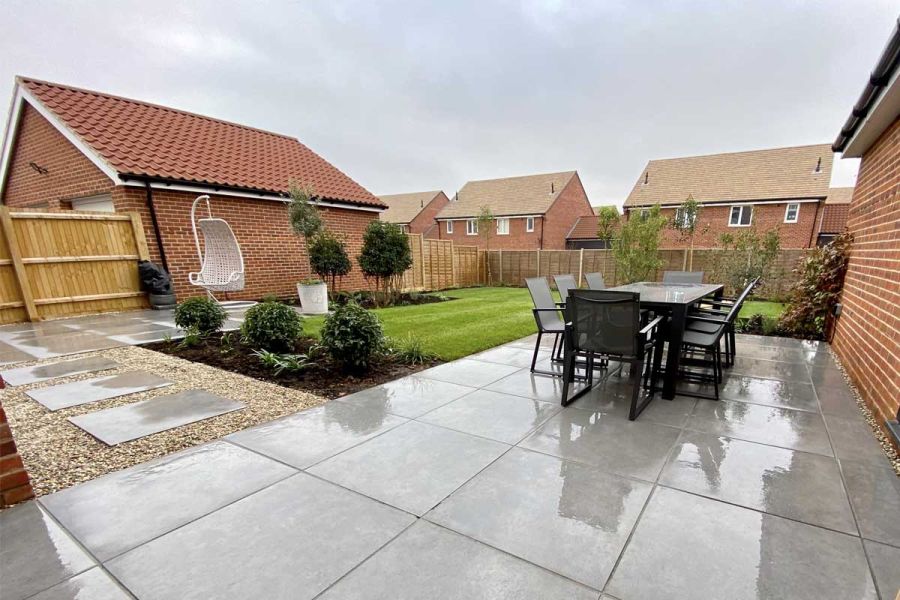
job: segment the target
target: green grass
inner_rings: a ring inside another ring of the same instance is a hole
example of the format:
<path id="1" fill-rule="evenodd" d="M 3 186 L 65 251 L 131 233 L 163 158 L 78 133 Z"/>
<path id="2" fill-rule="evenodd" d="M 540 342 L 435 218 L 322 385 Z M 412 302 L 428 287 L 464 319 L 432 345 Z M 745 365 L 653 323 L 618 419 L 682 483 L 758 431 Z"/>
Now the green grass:
<path id="1" fill-rule="evenodd" d="M 382 321 L 386 336 L 399 339 L 411 334 L 419 336 L 427 349 L 445 360 L 451 360 L 499 345 L 532 334 L 536 330 L 531 310 L 532 304 L 527 290 L 523 288 L 500 288 L 494 287 L 450 290 L 443 293 L 455 299 L 447 302 L 380 309 L 374 311 Z M 318 336 L 324 317 L 309 317 L 304 320 L 304 331 Z"/>
<path id="2" fill-rule="evenodd" d="M 785 308 L 785 304 L 776 302 L 764 301 L 746 301 L 742 307 L 739 317 L 748 318 L 756 314 L 760 314 L 764 316 L 777 319 L 781 315 Z"/>

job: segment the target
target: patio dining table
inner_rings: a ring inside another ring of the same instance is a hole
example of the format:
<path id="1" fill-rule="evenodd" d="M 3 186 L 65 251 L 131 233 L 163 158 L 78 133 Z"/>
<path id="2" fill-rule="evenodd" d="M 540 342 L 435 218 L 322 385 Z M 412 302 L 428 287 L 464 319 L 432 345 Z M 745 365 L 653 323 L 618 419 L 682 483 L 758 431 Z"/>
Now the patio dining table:
<path id="1" fill-rule="evenodd" d="M 666 360 L 662 396 L 667 399 L 674 399 L 678 372 L 681 346 L 688 314 L 690 307 L 706 297 L 721 298 L 724 288 L 723 284 L 671 284 L 652 282 L 638 282 L 607 289 L 614 291 L 638 292 L 641 308 L 648 308 L 657 313 L 666 313 L 669 317 L 665 328 L 666 340 L 669 344 Z"/>

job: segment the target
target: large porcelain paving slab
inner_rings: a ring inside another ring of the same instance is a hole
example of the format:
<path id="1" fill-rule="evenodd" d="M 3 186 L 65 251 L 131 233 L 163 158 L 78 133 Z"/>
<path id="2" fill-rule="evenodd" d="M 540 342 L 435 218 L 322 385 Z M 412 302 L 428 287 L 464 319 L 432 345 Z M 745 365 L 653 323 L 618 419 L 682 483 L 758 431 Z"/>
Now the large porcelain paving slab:
<path id="1" fill-rule="evenodd" d="M 202 390 L 187 390 L 179 393 L 156 397 L 148 400 L 71 417 L 68 420 L 98 439 L 111 446 L 187 424 L 241 409 L 245 405 Z"/>
<path id="2" fill-rule="evenodd" d="M 690 431 L 684 431 L 659 480 L 661 484 L 735 504 L 856 535 L 857 531 L 844 488 L 837 462 L 833 458 Z"/>
<path id="3" fill-rule="evenodd" d="M 42 388 L 29 390 L 26 394 L 44 406 L 53 411 L 98 401 L 173 385 L 175 382 L 151 373 L 140 371 L 132 371 L 115 375 L 79 381 Z"/>
<path id="4" fill-rule="evenodd" d="M 410 421 L 358 446 L 312 467 L 309 472 L 371 497 L 420 516 L 429 510 L 510 448 L 501 443 L 414 421 Z"/>
<path id="5" fill-rule="evenodd" d="M 22 362 L 34 360 L 35 357 L 13 346 L 11 346 L 3 342 L 0 342 L 0 366 L 4 366 Z"/>
<path id="6" fill-rule="evenodd" d="M 523 369 L 484 386 L 488 390 L 521 396 L 550 403 L 561 404 L 563 384 L 561 378 L 539 374 L 533 374 L 527 369 Z M 576 383 L 570 387 L 570 396 L 580 389 L 583 385 Z"/>
<path id="7" fill-rule="evenodd" d="M 20 600 L 47 589 L 94 566 L 94 561 L 35 502 L 29 502 L 0 512 L 0 583 L 0 596 L 5 600 Z"/>
<path id="8" fill-rule="evenodd" d="M 597 592 L 473 540 L 424 521 L 419 521 L 321 596 L 321 600 L 417 600 L 430 599 L 453 600 L 493 599 L 538 600 L 560 599 L 573 600 L 597 600 Z"/>
<path id="9" fill-rule="evenodd" d="M 597 414 L 584 410 L 566 409 L 552 418 L 534 433 L 520 443 L 521 447 L 596 466 L 606 471 L 649 481 L 655 481 L 679 434 L 679 429 L 653 423 L 640 421 L 629 421 L 623 418 Z"/>
<path id="10" fill-rule="evenodd" d="M 808 362 L 806 353 L 800 348 L 793 348 L 773 346 L 766 346 L 754 344 L 745 344 L 740 347 L 739 352 L 740 356 L 755 360 L 770 360 L 791 363 L 800 363 L 804 364 Z"/>
<path id="11" fill-rule="evenodd" d="M 359 406 L 410 418 L 415 418 L 475 390 L 475 388 L 413 375 L 405 377 L 340 398 L 340 402 L 346 402 Z"/>
<path id="12" fill-rule="evenodd" d="M 101 568 L 96 567 L 63 582 L 45 591 L 30 598 L 29 600 L 128 600 L 132 598 L 105 572 Z"/>
<path id="13" fill-rule="evenodd" d="M 311 409 L 230 435 L 225 439 L 298 468 L 304 469 L 382 433 L 405 422 L 406 419 L 388 414 L 382 409 L 365 408 L 340 402 L 330 402 L 322 406 Z"/>
<path id="14" fill-rule="evenodd" d="M 470 356 L 471 359 L 519 367 L 530 367 L 533 357 L 533 351 L 525 348 L 506 346 L 499 346 L 492 349 Z M 549 351 L 540 351 L 538 354 L 538 360 L 549 357 Z"/>
<path id="15" fill-rule="evenodd" d="M 571 408 L 628 419 L 633 388 L 630 379 L 626 376 L 621 378 L 614 375 L 571 404 Z M 661 394 L 657 393 L 637 418 L 641 421 L 658 423 L 681 428 L 691 413 L 696 402 L 695 398 L 677 396 L 672 400 L 662 399 Z M 645 392 L 641 391 L 640 402 L 646 397 Z"/>
<path id="16" fill-rule="evenodd" d="M 419 376 L 475 387 L 482 387 L 506 376 L 520 370 L 520 367 L 490 363 L 468 359 L 462 359 L 452 362 L 443 364 L 420 372 Z"/>
<path id="17" fill-rule="evenodd" d="M 52 358 L 66 355 L 107 349 L 124 345 L 122 343 L 104 336 L 87 332 L 73 332 L 48 336 L 36 336 L 11 344 L 39 359 Z"/>
<path id="18" fill-rule="evenodd" d="M 61 377 L 110 369 L 120 366 L 117 362 L 104 357 L 92 356 L 71 360 L 7 370 L 0 373 L 8 385 L 21 385 L 39 382 Z"/>
<path id="19" fill-rule="evenodd" d="M 814 413 L 752 404 L 741 402 L 699 400 L 692 415 L 686 424 L 686 428 L 766 444 L 831 456 L 833 451 L 821 415 Z"/>
<path id="20" fill-rule="evenodd" d="M 144 600 L 277 598 L 306 599 L 314 597 L 414 522 L 412 516 L 305 474 L 299 473 L 291 477 L 135 549 L 107 563 L 108 569 L 138 597 Z"/>
<path id="21" fill-rule="evenodd" d="M 553 415 L 563 408 L 559 405 L 481 389 L 451 402 L 419 418 L 421 421 L 510 444 L 515 444 Z"/>
<path id="22" fill-rule="evenodd" d="M 827 598 L 846 600 L 875 599 L 876 593 L 859 538 L 669 489 L 657 487 L 642 516 L 615 572 L 605 591 L 618 598 L 665 598 L 669 600 L 709 598 L 737 599 L 788 598 L 794 600 L 820 600 Z"/>
<path id="23" fill-rule="evenodd" d="M 776 379 L 784 381 L 806 383 L 810 382 L 808 370 L 806 364 L 769 361 L 743 357 L 739 350 L 734 364 L 731 368 L 732 373 L 765 378 Z"/>
<path id="24" fill-rule="evenodd" d="M 874 576 L 875 582 L 883 600 L 890 600 L 900 595 L 900 548 L 865 540 L 864 544 Z"/>
<path id="25" fill-rule="evenodd" d="M 900 479 L 885 461 L 881 464 L 846 460 L 841 460 L 840 464 L 843 472 L 850 500 L 854 508 L 861 535 L 866 538 L 900 547 Z"/>
<path id="26" fill-rule="evenodd" d="M 452 495 L 425 517 L 430 520 L 597 589 L 602 589 L 651 490 L 651 485 L 615 476 L 581 464 L 514 448 Z"/>
<path id="27" fill-rule="evenodd" d="M 296 472 L 291 468 L 229 443 L 220 441 L 190 449 L 111 474 L 41 498 L 41 503 L 87 548 L 98 558 L 104 561 L 285 478 Z"/>
<path id="28" fill-rule="evenodd" d="M 724 383 L 720 388 L 720 397 L 727 400 L 814 412 L 818 412 L 819 408 L 815 391 L 812 384 L 808 383 L 788 382 L 734 374 L 726 377 Z"/>
<path id="29" fill-rule="evenodd" d="M 879 464 L 886 464 L 886 457 L 882 448 L 875 438 L 870 426 L 863 419 L 860 414 L 853 418 L 845 418 L 827 414 L 823 416 L 830 435 L 836 457 L 842 459 L 869 461 Z"/>

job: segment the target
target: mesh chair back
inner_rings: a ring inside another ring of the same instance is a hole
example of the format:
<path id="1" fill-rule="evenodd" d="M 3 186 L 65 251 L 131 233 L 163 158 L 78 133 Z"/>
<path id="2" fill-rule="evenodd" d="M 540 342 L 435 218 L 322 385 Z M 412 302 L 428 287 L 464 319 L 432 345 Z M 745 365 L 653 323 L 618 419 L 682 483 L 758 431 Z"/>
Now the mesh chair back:
<path id="1" fill-rule="evenodd" d="M 557 306 L 547 279 L 543 277 L 538 277 L 534 278 L 528 278 L 525 280 L 535 308 L 540 309 L 552 309 L 557 308 Z M 559 312 L 544 311 L 537 313 L 539 322 L 544 329 L 548 328 L 553 325 L 560 325 L 562 322 Z"/>
<path id="2" fill-rule="evenodd" d="M 571 274 L 565 274 L 561 275 L 555 275 L 554 280 L 560 295 L 561 302 L 566 302 L 569 295 L 569 290 L 578 288 L 578 286 L 573 275 Z"/>
<path id="3" fill-rule="evenodd" d="M 638 355 L 637 338 L 640 327 L 640 314 L 639 293 L 598 290 L 577 290 L 571 290 L 567 300 L 566 309 L 567 319 L 572 327 L 572 340 L 576 351 L 583 351 L 624 356 L 634 356 Z"/>
<path id="4" fill-rule="evenodd" d="M 606 288 L 605 282 L 602 273 L 598 272 L 594 273 L 586 273 L 584 276 L 587 282 L 588 288 L 592 290 L 602 290 Z"/>
<path id="5" fill-rule="evenodd" d="M 676 284 L 685 284 L 702 283 L 703 281 L 704 271 L 665 271 L 663 277 L 663 283 Z"/>

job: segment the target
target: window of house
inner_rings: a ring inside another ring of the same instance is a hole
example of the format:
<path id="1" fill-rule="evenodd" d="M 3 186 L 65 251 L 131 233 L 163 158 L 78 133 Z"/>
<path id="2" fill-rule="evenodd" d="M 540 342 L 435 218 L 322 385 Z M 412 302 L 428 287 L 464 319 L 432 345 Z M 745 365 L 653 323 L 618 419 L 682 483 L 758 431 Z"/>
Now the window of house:
<path id="1" fill-rule="evenodd" d="M 478 225 L 476 219 L 468 219 L 467 222 L 467 235 L 478 235 Z"/>
<path id="2" fill-rule="evenodd" d="M 785 213 L 784 222 L 787 223 L 797 223 L 799 215 L 799 203 L 792 203 L 787 205 Z"/>
<path id="3" fill-rule="evenodd" d="M 526 232 L 533 232 L 534 230 L 535 222 L 535 218 L 533 217 L 527 217 L 526 220 Z"/>
<path id="4" fill-rule="evenodd" d="M 105 194 L 102 195 L 73 199 L 70 202 L 73 210 L 80 211 L 107 212 L 111 213 L 115 211 L 111 195 Z"/>
<path id="5" fill-rule="evenodd" d="M 647 219 L 649 215 L 649 210 L 647 209 L 641 209 L 640 212 L 640 218 L 642 221 Z"/>
<path id="6" fill-rule="evenodd" d="M 678 227 L 685 228 L 692 226 L 692 222 L 696 220 L 696 213 L 692 214 L 688 214 L 683 208 L 680 207 L 676 209 L 675 218 L 675 222 Z"/>
<path id="7" fill-rule="evenodd" d="M 453 221 L 449 220 L 447 221 L 446 222 L 446 233 L 451 234 L 453 233 Z"/>
<path id="8" fill-rule="evenodd" d="M 750 226 L 752 221 L 752 215 L 753 209 L 752 205 L 743 205 L 741 206 L 732 206 L 730 211 L 729 226 L 732 227 L 739 227 Z"/>
<path id="9" fill-rule="evenodd" d="M 497 235 L 509 235 L 509 218 L 496 218 Z"/>

